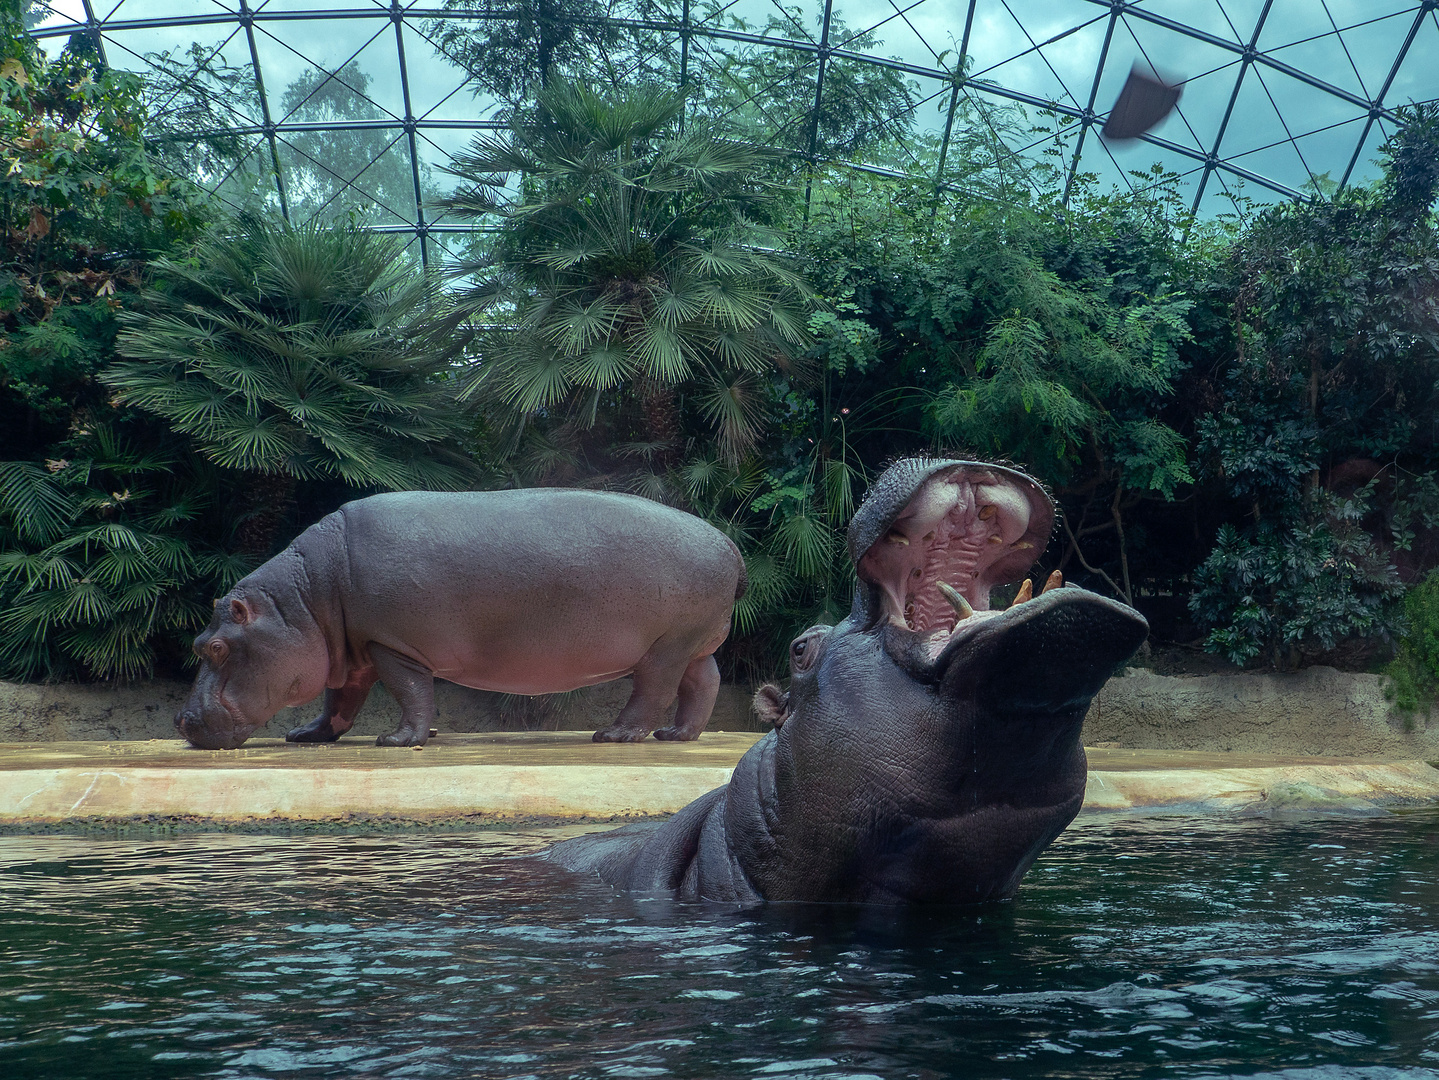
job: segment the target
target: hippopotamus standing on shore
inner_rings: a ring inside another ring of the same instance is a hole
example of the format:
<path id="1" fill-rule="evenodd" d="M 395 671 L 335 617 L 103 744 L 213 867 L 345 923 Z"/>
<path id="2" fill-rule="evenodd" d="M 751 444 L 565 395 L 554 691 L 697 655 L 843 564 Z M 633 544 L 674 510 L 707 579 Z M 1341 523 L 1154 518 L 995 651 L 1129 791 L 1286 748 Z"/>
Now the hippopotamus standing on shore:
<path id="1" fill-rule="evenodd" d="M 745 592 L 744 562 L 732 541 L 697 517 L 636 496 L 562 489 L 463 493 L 403 492 L 360 499 L 325 517 L 218 600 L 209 626 L 194 642 L 202 666 L 175 723 L 184 738 L 202 749 L 234 749 L 282 709 L 325 694 L 318 718 L 287 733 L 291 742 L 333 741 L 350 729 L 374 682 L 383 682 L 402 708 L 400 728 L 377 741 L 386 746 L 422 745 L 435 718 L 434 677 L 476 688 L 528 695 L 566 691 L 633 675 L 634 691 L 613 725 L 594 734 L 597 742 L 696 738 L 710 718 L 720 683 L 714 652 L 728 635 L 733 602 Z M 674 723 L 658 727 L 678 697 Z"/>
<path id="2" fill-rule="evenodd" d="M 562 842 L 545 856 L 572 870 L 591 872 L 617 887 L 684 898 L 752 904 L 761 901 L 847 901 L 877 903 L 968 903 L 1011 897 L 1032 861 L 1073 819 L 1082 804 L 1088 767 L 1079 734 L 1091 697 L 1147 637 L 1147 623 L 1132 607 L 1063 584 L 1055 573 L 1037 598 L 1027 578 L 1011 608 L 989 611 L 990 586 L 1020 579 L 1045 547 L 1053 525 L 1053 504 L 1035 480 L 1009 467 L 953 460 L 907 459 L 884 472 L 854 518 L 847 537 L 859 580 L 851 615 L 836 627 L 813 627 L 791 643 L 791 688 L 761 687 L 755 707 L 777 725 L 740 760 L 729 784 L 702 797 L 663 824 L 633 826 Z"/>

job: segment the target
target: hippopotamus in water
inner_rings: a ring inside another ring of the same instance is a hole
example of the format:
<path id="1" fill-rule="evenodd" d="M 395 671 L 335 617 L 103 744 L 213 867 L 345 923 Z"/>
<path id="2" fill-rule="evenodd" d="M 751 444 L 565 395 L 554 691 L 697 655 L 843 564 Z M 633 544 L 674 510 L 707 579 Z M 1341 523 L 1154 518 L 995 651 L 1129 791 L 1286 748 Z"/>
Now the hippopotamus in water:
<path id="1" fill-rule="evenodd" d="M 387 746 L 423 745 L 436 715 L 432 679 L 439 677 L 466 686 L 526 695 L 566 691 L 633 675 L 634 691 L 613 725 L 594 734 L 598 742 L 696 738 L 710 718 L 720 683 L 714 652 L 727 636 L 734 601 L 746 590 L 745 566 L 735 545 L 719 531 L 689 514 L 635 496 L 561 489 L 530 489 L 496 492 L 383 494 L 349 503 L 312 526 L 218 601 L 209 626 L 194 642 L 202 666 L 175 725 L 198 748 L 236 748 L 284 707 L 302 704 L 324 691 L 324 705 L 316 720 L 288 732 L 290 742 L 333 741 L 350 729 L 374 682 L 383 682 L 402 708 L 400 728 L 377 741 Z M 677 697 L 673 724 L 659 727 Z"/>
<path id="2" fill-rule="evenodd" d="M 838 625 L 807 630 L 790 645 L 791 687 L 762 686 L 755 707 L 777 725 L 741 759 L 728 785 L 700 798 L 663 824 L 634 826 L 562 842 L 545 855 L 569 869 L 592 872 L 617 887 L 678 897 L 750 904 L 762 901 L 843 901 L 878 903 L 970 903 L 1011 897 L 1034 858 L 1072 821 L 1082 803 L 1088 768 L 1079 733 L 1091 697 L 1147 636 L 1146 620 L 1130 607 L 1051 578 L 1038 597 L 1027 578 L 1012 607 L 989 611 L 990 587 L 1023 576 L 1049 541 L 1054 506 L 1036 481 L 1011 468 L 967 461 L 908 459 L 883 473 L 850 525 L 848 539 L 859 580 L 851 615 Z"/>

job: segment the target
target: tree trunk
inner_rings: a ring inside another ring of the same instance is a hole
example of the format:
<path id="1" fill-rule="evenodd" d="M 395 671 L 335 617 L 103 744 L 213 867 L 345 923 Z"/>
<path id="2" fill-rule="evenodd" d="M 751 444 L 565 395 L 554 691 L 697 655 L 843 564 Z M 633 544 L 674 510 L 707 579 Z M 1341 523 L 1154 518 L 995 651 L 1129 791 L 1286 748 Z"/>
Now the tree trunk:
<path id="1" fill-rule="evenodd" d="M 261 475 L 248 477 L 239 497 L 239 516 L 235 534 L 236 551 L 261 563 L 271 557 L 279 546 L 281 529 L 291 520 L 296 503 L 297 480 L 291 475 Z"/>
<path id="2" fill-rule="evenodd" d="M 667 466 L 675 456 L 680 446 L 681 434 L 679 408 L 674 386 L 646 380 L 636 387 L 640 395 L 645 419 L 647 441 L 656 447 L 651 458 L 657 469 Z"/>

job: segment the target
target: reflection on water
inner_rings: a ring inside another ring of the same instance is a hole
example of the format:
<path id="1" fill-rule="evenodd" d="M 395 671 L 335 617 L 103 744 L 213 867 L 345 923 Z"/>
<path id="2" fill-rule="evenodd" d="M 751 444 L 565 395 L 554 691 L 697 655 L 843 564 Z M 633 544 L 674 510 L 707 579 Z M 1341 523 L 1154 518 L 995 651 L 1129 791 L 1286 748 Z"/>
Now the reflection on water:
<path id="1" fill-rule="evenodd" d="M 522 856 L 555 838 L 557 831 L 322 837 L 201 836 L 149 841 L 0 837 L 0 1077 L 688 1077 L 827 1078 L 1284 1076 L 1288 1080 L 1418 1080 L 1439 1077 L 1439 816 L 1427 813 L 1376 819 L 1222 823 L 1164 819 L 1093 822 L 1069 830 L 1038 863 L 1014 904 L 901 914 L 879 909 L 773 906 L 753 912 L 634 899 Z"/>

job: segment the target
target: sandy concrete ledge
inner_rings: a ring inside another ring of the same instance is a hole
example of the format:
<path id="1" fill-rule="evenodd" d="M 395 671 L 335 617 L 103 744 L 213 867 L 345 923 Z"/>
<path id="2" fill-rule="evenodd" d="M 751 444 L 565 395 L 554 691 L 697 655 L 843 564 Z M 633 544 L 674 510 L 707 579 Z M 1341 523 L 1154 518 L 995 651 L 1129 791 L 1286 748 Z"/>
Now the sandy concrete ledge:
<path id="1" fill-rule="evenodd" d="M 196 751 L 178 740 L 0 745 L 0 829 L 64 828 L 75 823 L 180 822 L 207 828 L 277 828 L 297 823 L 372 824 L 389 820 L 417 824 L 477 824 L 521 820 L 603 820 L 666 816 L 728 780 L 736 761 L 760 735 L 710 731 L 691 744 L 596 745 L 582 732 L 442 736 L 420 751 L 358 745 L 300 746 L 260 739 L 237 751 Z M 1348 759 L 1092 749 L 1085 812 L 1379 812 L 1386 808 L 1439 804 L 1439 771 L 1421 761 L 1380 762 Z"/>

